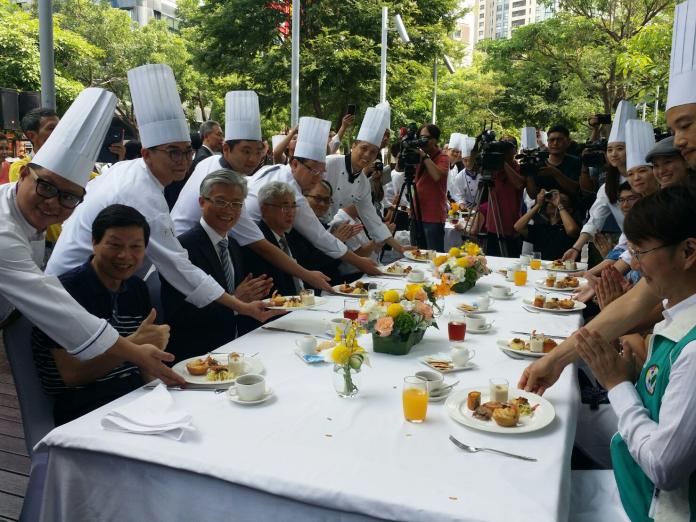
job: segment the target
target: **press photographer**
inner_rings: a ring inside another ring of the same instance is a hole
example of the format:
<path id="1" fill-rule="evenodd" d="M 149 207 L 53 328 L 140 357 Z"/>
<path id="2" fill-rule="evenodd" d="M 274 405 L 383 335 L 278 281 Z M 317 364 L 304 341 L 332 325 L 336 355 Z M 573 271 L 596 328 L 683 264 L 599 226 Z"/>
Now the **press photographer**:
<path id="1" fill-rule="evenodd" d="M 555 125 L 548 129 L 548 159 L 545 166 L 539 169 L 537 173 L 526 177 L 526 188 L 530 197 L 535 198 L 540 189 L 550 190 L 555 189 L 572 196 L 579 194 L 579 180 L 581 172 L 581 163 L 580 159 L 567 153 L 570 143 L 570 131 L 562 125 Z"/>

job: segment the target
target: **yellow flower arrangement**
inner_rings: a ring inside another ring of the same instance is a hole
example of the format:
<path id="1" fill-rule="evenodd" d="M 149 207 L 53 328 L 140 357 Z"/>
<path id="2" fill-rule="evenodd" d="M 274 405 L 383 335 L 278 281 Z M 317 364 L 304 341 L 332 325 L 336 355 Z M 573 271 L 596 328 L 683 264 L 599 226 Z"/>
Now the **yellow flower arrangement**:
<path id="1" fill-rule="evenodd" d="M 357 336 L 365 331 L 355 323 L 351 323 L 346 328 L 336 345 L 331 351 L 329 356 L 329 360 L 334 363 L 342 375 L 341 384 L 340 396 L 352 396 L 357 393 L 358 389 L 353 380 L 352 371 L 359 371 L 364 363 L 369 366 L 369 359 L 365 350 L 357 342 Z M 340 329 L 337 329 L 337 337 L 339 339 Z"/>

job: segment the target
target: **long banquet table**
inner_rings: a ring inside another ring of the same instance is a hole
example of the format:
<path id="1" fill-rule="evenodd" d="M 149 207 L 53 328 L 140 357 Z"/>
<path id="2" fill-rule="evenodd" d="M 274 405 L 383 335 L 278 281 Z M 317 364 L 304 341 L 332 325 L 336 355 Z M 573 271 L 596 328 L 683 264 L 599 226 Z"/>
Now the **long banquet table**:
<path id="1" fill-rule="evenodd" d="M 49 433 L 38 446 L 49 454 L 42 520 L 275 520 L 343 520 L 494 521 L 521 520 L 552 521 L 568 519 L 570 464 L 579 398 L 572 366 L 566 369 L 556 385 L 544 395 L 555 407 L 556 419 L 540 431 L 520 435 L 488 433 L 467 428 L 448 417 L 443 402 L 429 404 L 425 423 L 416 426 L 403 420 L 401 397 L 403 377 L 427 368 L 418 360 L 425 355 L 448 351 L 447 318 L 459 303 L 470 302 L 495 284 L 513 285 L 494 271 L 466 294 L 449 296 L 439 329 L 429 328 L 423 340 L 406 356 L 371 354 L 372 368 L 364 368 L 359 397 L 341 400 L 333 390 L 331 364 L 306 365 L 294 352 L 297 335 L 258 329 L 217 350 L 255 353 L 265 367 L 265 376 L 276 397 L 260 406 L 235 405 L 225 395 L 206 391 L 171 391 L 176 406 L 192 413 L 196 431 L 177 441 L 161 437 L 104 431 L 99 420 L 114 406 L 130 402 L 148 391 L 140 389 Z M 533 282 L 544 274 L 530 270 L 527 286 L 517 288 L 515 299 L 493 301 L 495 330 L 478 336 L 467 332 L 466 344 L 477 351 L 475 369 L 445 375 L 445 381 L 459 380 L 458 390 L 475 386 L 485 390 L 491 377 L 506 377 L 513 388 L 529 359 L 519 360 L 508 357 L 496 346 L 496 340 L 512 338 L 511 330 L 529 330 L 543 326 L 548 334 L 573 331 L 581 322 L 581 314 L 533 314 L 521 308 L 521 299 L 533 296 Z M 327 319 L 340 316 L 344 298 L 330 295 L 320 311 L 295 311 L 275 321 L 274 326 L 322 333 Z M 469 444 L 500 449 L 537 458 L 538 462 L 526 462 L 489 453 L 472 454 L 461 451 L 447 440 L 450 434 Z M 376 279 L 387 288 L 403 287 L 404 279 Z M 493 269 L 506 266 L 509 260 L 489 257 L 489 264 Z M 371 350 L 371 338 L 361 337 L 361 345 Z"/>

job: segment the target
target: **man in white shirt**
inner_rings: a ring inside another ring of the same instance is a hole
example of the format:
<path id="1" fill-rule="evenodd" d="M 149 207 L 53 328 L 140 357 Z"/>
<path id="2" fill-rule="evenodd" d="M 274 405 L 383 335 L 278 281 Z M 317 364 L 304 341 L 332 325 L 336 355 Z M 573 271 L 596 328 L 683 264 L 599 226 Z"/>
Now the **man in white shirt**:
<path id="1" fill-rule="evenodd" d="M 83 198 L 85 185 L 113 116 L 116 100 L 112 94 L 100 89 L 89 88 L 83 91 L 68 110 L 59 124 L 30 163 L 21 168 L 19 182 L 0 186 L 0 275 L 0 322 L 5 320 L 14 307 L 78 359 L 87 360 L 107 352 L 116 360 L 129 360 L 147 372 L 169 383 L 183 384 L 184 380 L 161 362 L 173 360 L 173 356 L 149 344 L 137 345 L 122 337 L 104 320 L 91 315 L 70 296 L 57 279 L 42 272 L 40 266 L 43 262 L 46 228 L 67 218 Z"/>
<path id="2" fill-rule="evenodd" d="M 143 144 L 142 158 L 118 163 L 91 183 L 85 201 L 67 221 L 47 267 L 47 273 L 61 274 L 81 264 L 91 250 L 90 224 L 103 208 L 116 203 L 127 204 L 139 210 L 147 219 L 151 229 L 151 235 L 147 250 L 147 257 L 168 282 L 187 297 L 187 301 L 200 308 L 214 301 L 240 313 L 264 321 L 276 314 L 266 310 L 261 301 L 247 303 L 226 292 L 213 278 L 191 263 L 186 252 L 176 238 L 163 191 L 168 184 L 177 179 L 183 179 L 193 155 L 186 121 L 177 91 L 173 73 L 167 65 L 149 64 L 128 71 L 131 94 Z"/>
<path id="3" fill-rule="evenodd" d="M 198 165 L 182 190 L 176 203 L 171 212 L 176 234 L 180 235 L 194 227 L 200 221 L 201 211 L 198 201 L 200 184 L 207 175 L 222 168 L 233 170 L 245 176 L 253 175 L 260 161 L 262 149 L 260 118 L 258 98 L 254 91 L 231 91 L 226 94 L 225 135 L 226 140 L 223 146 L 222 155 L 205 159 Z M 248 246 L 256 254 L 284 272 L 299 278 L 316 288 L 331 291 L 327 277 L 320 272 L 307 270 L 266 239 L 245 207 L 238 221 L 228 234 L 242 246 Z"/>

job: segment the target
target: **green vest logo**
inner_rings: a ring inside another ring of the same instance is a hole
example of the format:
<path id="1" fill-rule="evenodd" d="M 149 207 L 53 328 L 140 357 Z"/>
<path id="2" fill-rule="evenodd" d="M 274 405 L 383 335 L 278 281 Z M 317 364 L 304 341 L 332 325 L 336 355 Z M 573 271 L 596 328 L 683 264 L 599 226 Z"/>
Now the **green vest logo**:
<path id="1" fill-rule="evenodd" d="M 645 379 L 645 384 L 646 390 L 649 395 L 653 395 L 654 392 L 659 371 L 659 367 L 655 364 L 647 369 Z"/>

